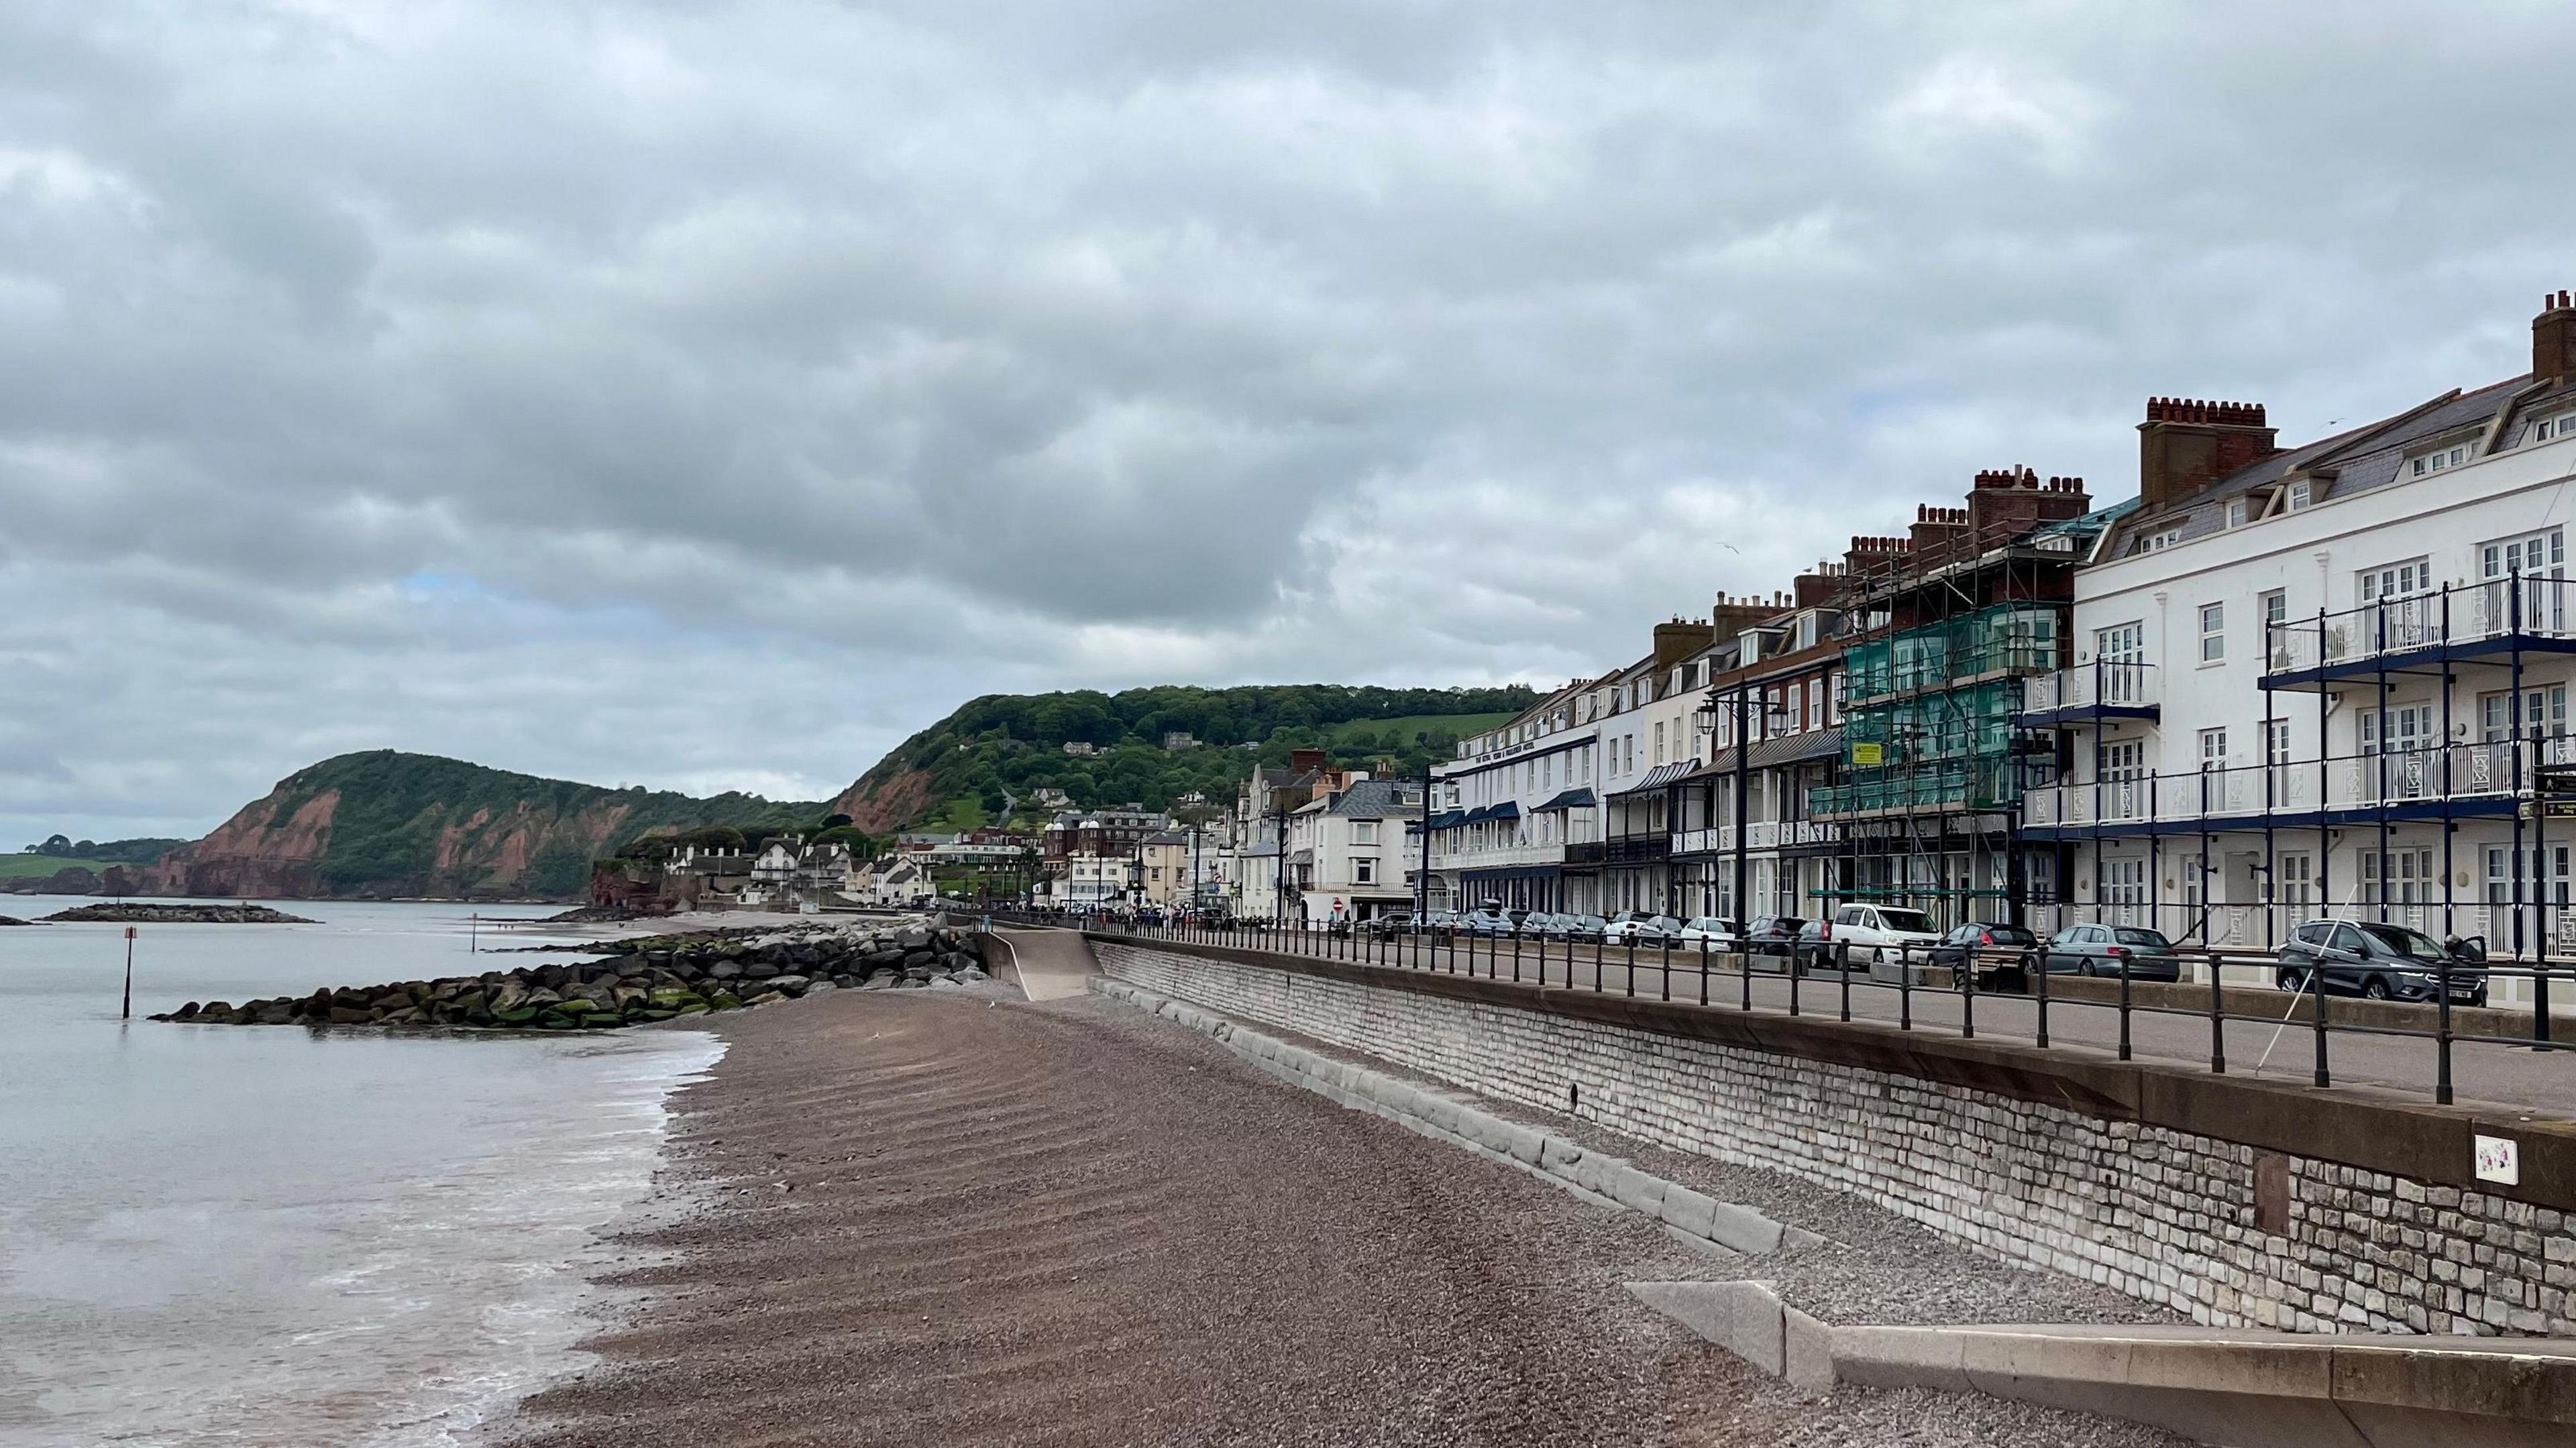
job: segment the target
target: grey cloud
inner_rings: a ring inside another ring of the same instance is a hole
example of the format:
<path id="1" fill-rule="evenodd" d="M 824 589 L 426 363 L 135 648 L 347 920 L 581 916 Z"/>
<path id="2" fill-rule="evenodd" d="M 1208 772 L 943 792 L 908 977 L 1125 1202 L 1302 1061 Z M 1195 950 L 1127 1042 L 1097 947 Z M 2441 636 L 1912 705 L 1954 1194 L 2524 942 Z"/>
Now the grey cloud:
<path id="1" fill-rule="evenodd" d="M 394 743 L 603 779 L 838 783 L 966 693 L 1181 679 L 1559 680 L 1634 656 L 1646 621 L 1785 576 L 2007 462 L 2127 489 L 2138 399 L 2151 391 L 2259 397 L 2290 433 L 2516 370 L 2528 298 L 2559 284 L 2571 207 L 2547 144 L 2569 22 L 2550 6 L 2280 6 L 1456 4 L 1230 7 L 1157 0 L 553 4 L 94 0 L 0 10 L 0 584 L 17 684 L 0 703 L 0 818 L 200 823 L 317 751 Z"/>

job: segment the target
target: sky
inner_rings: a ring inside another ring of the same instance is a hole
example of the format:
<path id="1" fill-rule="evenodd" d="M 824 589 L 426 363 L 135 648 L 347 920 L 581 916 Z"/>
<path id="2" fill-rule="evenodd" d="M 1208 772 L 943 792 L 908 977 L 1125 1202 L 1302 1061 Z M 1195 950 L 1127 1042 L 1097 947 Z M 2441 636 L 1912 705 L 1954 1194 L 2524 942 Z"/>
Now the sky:
<path id="1" fill-rule="evenodd" d="M 1642 655 L 1652 623 L 1789 577 L 2007 465 L 2086 477 L 2101 503 L 2132 495 L 2145 396 L 2264 401 L 2286 442 L 2524 370 L 2539 298 L 2576 280 L 2562 97 L 2576 14 L 2558 3 L 2272 5 L 1323 0 L 1283 7 L 1188 0 L 387 0 L 12 0 L 0 6 L 0 841 L 199 834 L 306 762 L 386 746 L 606 784 L 828 798 L 900 740 L 975 694 L 1166 682 L 1559 683 Z"/>

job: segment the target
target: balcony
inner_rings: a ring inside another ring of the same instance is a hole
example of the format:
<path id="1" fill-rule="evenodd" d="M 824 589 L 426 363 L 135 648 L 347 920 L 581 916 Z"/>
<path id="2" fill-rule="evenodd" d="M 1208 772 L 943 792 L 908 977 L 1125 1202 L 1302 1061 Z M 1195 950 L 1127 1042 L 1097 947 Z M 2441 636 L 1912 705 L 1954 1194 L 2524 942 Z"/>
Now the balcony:
<path id="1" fill-rule="evenodd" d="M 1986 811 L 2011 808 L 2019 798 L 2010 760 L 1991 758 L 1928 761 L 1873 770 L 1859 770 L 1850 782 L 1811 790 L 1808 795 L 1807 814 L 1817 820 L 1936 812 Z"/>
<path id="2" fill-rule="evenodd" d="M 1808 845 L 1827 845 L 1841 842 L 1840 826 L 1811 820 L 1749 822 L 1745 831 L 1748 851 L 1765 851 Z M 1732 825 L 1677 832 L 1671 836 L 1670 848 L 1673 855 L 1726 854 L 1735 851 L 1735 831 Z"/>
<path id="3" fill-rule="evenodd" d="M 1611 865 L 1659 863 L 1670 857 L 1670 841 L 1667 835 L 1616 837 L 1606 842 L 1605 861 Z"/>
<path id="4" fill-rule="evenodd" d="M 1569 846 L 1562 842 L 1475 849 L 1446 849 L 1435 846 L 1432 855 L 1432 869 L 1469 870 L 1528 867 L 1565 863 Z"/>
<path id="5" fill-rule="evenodd" d="M 2216 822 L 2241 828 L 2365 821 L 2385 812 L 2407 818 L 2511 813 L 2516 800 L 2528 792 L 2536 766 L 2576 763 L 2576 738 L 2564 737 L 2431 747 L 2268 765 L 2255 765 L 2034 787 L 2022 797 L 2022 819 L 2027 828 L 2052 831 L 2121 827 L 2120 832 L 2150 832 L 2162 826 L 2198 827 Z"/>
<path id="6" fill-rule="evenodd" d="M 2437 591 L 2383 599 L 2353 609 L 2272 625 L 2266 634 L 2263 687 L 2277 689 L 2318 688 L 2328 681 L 2446 661 L 2494 660 L 2519 653 L 2576 654 L 2576 627 L 2571 627 L 2570 579 L 2517 575 L 2470 584 L 2448 585 Z"/>
<path id="7" fill-rule="evenodd" d="M 2101 719 L 2156 719 L 2160 713 L 2160 678 L 2153 664 L 2123 660 L 2096 660 L 2089 663 L 2024 680 L 2022 706 L 2012 721 L 2022 728 L 2048 728 Z"/>

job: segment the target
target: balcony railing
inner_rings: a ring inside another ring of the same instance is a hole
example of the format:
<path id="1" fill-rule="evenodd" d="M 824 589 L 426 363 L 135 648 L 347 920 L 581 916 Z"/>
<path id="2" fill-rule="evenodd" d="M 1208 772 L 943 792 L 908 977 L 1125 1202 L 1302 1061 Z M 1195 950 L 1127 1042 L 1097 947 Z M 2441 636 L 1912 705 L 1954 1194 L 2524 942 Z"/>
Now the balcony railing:
<path id="1" fill-rule="evenodd" d="M 2448 585 L 2436 591 L 2380 600 L 2352 609 L 2271 625 L 2265 640 L 2265 673 L 2278 674 L 2351 665 L 2446 645 L 2457 648 L 2515 637 L 2567 638 L 2576 633 L 2571 627 L 2570 579 L 2532 574 L 2517 574 L 2476 583 Z"/>
<path id="2" fill-rule="evenodd" d="M 2391 750 L 2326 759 L 2070 782 L 2029 788 L 2022 799 L 2025 824 L 2050 827 L 2143 822 L 2180 822 L 2330 810 L 2366 809 L 2385 804 L 2509 797 L 2530 791 L 2535 766 L 2576 763 L 2576 736 Z"/>
<path id="3" fill-rule="evenodd" d="M 1842 838 L 1839 825 L 1811 820 L 1749 822 L 1745 832 L 1747 850 L 1767 850 L 1795 846 L 1836 843 Z M 1731 825 L 1716 827 L 1675 832 L 1671 837 L 1671 851 L 1675 854 L 1733 853 L 1736 833 Z"/>
<path id="4" fill-rule="evenodd" d="M 1860 772 L 1860 776 L 1847 783 L 1813 789 L 1808 794 L 1807 814 L 1813 818 L 1903 812 L 2008 809 L 2019 796 L 2009 761 L 1997 759 L 1943 761 Z"/>
<path id="5" fill-rule="evenodd" d="M 1668 857 L 1670 849 L 1669 836 L 1658 834 L 1614 838 L 1606 842 L 1606 861 L 1612 865 L 1660 862 Z"/>
<path id="6" fill-rule="evenodd" d="M 1546 843 L 1475 849 L 1434 849 L 1432 855 L 1433 869 L 1488 869 L 1564 863 L 1569 846 L 1563 842 Z"/>
<path id="7" fill-rule="evenodd" d="M 2076 667 L 2024 680 L 2023 712 L 2047 713 L 2100 707 L 2142 709 L 2160 705 L 2160 680 L 2153 664 L 2123 660 L 2096 660 Z"/>

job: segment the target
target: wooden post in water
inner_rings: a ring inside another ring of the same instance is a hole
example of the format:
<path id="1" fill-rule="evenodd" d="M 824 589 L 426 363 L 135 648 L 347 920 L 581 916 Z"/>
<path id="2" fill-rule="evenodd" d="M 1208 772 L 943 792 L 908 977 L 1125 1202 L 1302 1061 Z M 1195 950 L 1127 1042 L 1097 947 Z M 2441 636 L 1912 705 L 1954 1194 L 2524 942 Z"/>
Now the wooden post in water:
<path id="1" fill-rule="evenodd" d="M 124 931 L 126 955 L 123 996 L 120 1020 L 131 1020 L 131 989 L 134 943 L 137 936 L 137 928 L 129 924 Z"/>

